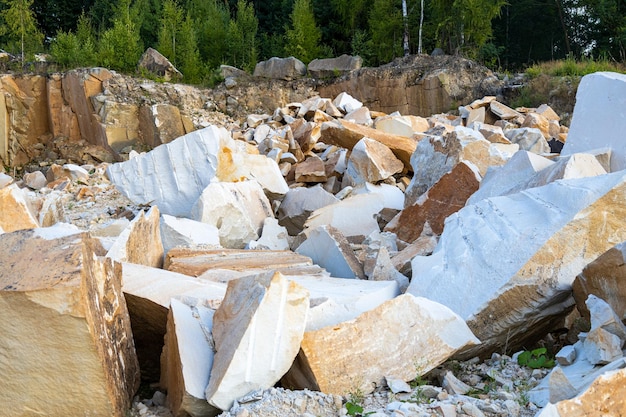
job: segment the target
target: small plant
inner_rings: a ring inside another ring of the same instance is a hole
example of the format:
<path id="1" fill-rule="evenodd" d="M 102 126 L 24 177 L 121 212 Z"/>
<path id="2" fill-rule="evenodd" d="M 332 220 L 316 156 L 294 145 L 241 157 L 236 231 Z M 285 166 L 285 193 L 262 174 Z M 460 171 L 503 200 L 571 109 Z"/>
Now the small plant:
<path id="1" fill-rule="evenodd" d="M 545 347 L 541 347 L 530 351 L 524 351 L 519 355 L 517 360 L 519 365 L 528 367 L 533 369 L 546 368 L 551 368 L 555 366 L 554 359 L 550 358 L 547 353 L 547 349 Z"/>
<path id="2" fill-rule="evenodd" d="M 348 400 L 345 405 L 348 415 L 357 417 L 363 415 L 364 410 L 362 404 L 364 397 L 363 393 L 360 388 L 358 388 L 352 392 L 348 393 Z"/>

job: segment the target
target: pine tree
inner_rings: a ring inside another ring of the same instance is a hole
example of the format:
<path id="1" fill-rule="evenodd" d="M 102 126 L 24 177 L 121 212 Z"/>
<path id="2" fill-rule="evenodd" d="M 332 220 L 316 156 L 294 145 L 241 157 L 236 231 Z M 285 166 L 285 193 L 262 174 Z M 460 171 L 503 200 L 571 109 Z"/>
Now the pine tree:
<path id="1" fill-rule="evenodd" d="M 371 38 L 371 52 L 373 56 L 373 60 L 375 64 L 381 64 L 389 62 L 395 58 L 403 55 L 403 48 L 402 44 L 403 38 L 403 19 L 401 11 L 400 3 L 396 1 L 392 2 L 388 0 L 375 0 L 369 18 L 369 23 Z"/>
<path id="2" fill-rule="evenodd" d="M 6 26 L 3 27 L 10 40 L 14 43 L 15 49 L 20 51 L 21 62 L 23 66 L 27 54 L 39 51 L 42 49 L 43 34 L 39 31 L 33 10 L 32 11 L 33 0 L 1 0 L 6 7 L 1 13 Z"/>
<path id="3" fill-rule="evenodd" d="M 177 50 L 178 57 L 176 62 L 179 62 L 179 69 L 183 74 L 185 82 L 193 84 L 199 83 L 203 78 L 205 71 L 198 48 L 194 27 L 194 23 L 190 13 L 188 13 L 180 28 L 178 45 Z"/>
<path id="4" fill-rule="evenodd" d="M 99 62 L 104 66 L 113 69 L 126 72 L 132 72 L 135 68 L 138 61 L 143 51 L 138 27 L 133 18 L 136 18 L 131 13 L 130 0 L 121 0 L 117 8 L 115 17 L 113 20 L 113 27 L 107 30 L 101 35 L 98 45 L 98 54 Z"/>
<path id="5" fill-rule="evenodd" d="M 287 55 L 291 55 L 299 59 L 306 64 L 316 58 L 320 57 L 321 51 L 320 44 L 321 36 L 321 32 L 316 24 L 310 0 L 295 0 L 293 11 L 291 15 L 291 27 L 286 29 L 286 40 L 285 51 Z"/>
<path id="6" fill-rule="evenodd" d="M 161 17 L 161 23 L 158 35 L 158 40 L 157 47 L 158 51 L 170 60 L 175 67 L 178 63 L 177 59 L 178 55 L 176 50 L 178 33 L 183 20 L 183 11 L 174 0 L 165 0 L 163 4 L 163 9 Z"/>

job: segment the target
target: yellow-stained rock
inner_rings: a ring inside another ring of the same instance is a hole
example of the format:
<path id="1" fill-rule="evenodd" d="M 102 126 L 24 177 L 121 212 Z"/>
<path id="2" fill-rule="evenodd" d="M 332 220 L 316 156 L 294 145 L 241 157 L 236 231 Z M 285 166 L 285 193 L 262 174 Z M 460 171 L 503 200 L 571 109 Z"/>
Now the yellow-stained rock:
<path id="1" fill-rule="evenodd" d="M 356 392 L 370 393 L 378 386 L 382 386 L 386 376 L 410 381 L 436 367 L 461 348 L 479 343 L 462 319 L 445 306 L 423 298 L 405 294 L 388 301 L 352 320 L 305 333 L 298 358 L 289 373 L 283 380 L 283 385 L 288 387 L 316 389 L 326 393 L 345 395 Z"/>
<path id="2" fill-rule="evenodd" d="M 41 415 L 62 417 L 84 415 L 126 417 L 133 396 L 139 385 L 139 371 L 126 304 L 121 291 L 121 266 L 109 259 L 99 260 L 95 255 L 102 255 L 104 251 L 97 241 L 82 233 L 69 235 L 55 228 L 42 228 L 31 231 L 21 231 L 0 235 L 0 334 L 0 371 L 3 376 L 0 385 L 1 416 L 30 415 Z"/>
<path id="3" fill-rule="evenodd" d="M 394 155 L 404 163 L 405 171 L 412 171 L 410 159 L 417 146 L 417 140 L 397 135 L 389 134 L 376 129 L 343 120 L 322 123 L 320 142 L 337 145 L 351 150 L 355 144 L 365 137 L 375 140 L 384 144 L 394 153 Z"/>
<path id="4" fill-rule="evenodd" d="M 12 232 L 17 230 L 30 229 L 39 227 L 39 223 L 36 218 L 34 211 L 26 199 L 22 190 L 15 185 L 11 185 L 4 188 L 0 189 L 0 228 L 6 232 Z"/>

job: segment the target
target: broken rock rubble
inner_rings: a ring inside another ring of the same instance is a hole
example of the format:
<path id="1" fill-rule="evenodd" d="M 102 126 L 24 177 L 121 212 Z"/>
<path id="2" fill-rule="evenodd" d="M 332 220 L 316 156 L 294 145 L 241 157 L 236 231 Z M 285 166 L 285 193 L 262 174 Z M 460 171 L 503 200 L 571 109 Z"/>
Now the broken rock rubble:
<path id="1" fill-rule="evenodd" d="M 291 104 L 271 115 L 250 119 L 238 133 L 212 127 L 185 136 L 108 169 L 109 178 L 131 201 L 128 217 L 136 217 L 117 238 L 127 251 L 113 250 L 109 255 L 120 261 L 158 266 L 159 251 L 147 261 L 127 255 L 141 249 L 130 236 L 136 236 L 158 249 L 166 229 L 173 238 L 166 245 L 165 267 L 194 276 L 196 287 L 172 272 L 155 296 L 144 291 L 158 275 L 149 268 L 135 275 L 142 283 L 127 295 L 133 332 L 152 307 L 160 312 L 157 326 L 165 337 L 160 385 L 168 390 L 168 404 L 174 412 L 206 416 L 263 399 L 284 373 L 283 386 L 315 388 L 345 396 L 357 391 L 381 393 L 388 379 L 409 381 L 434 373 L 439 365 L 455 354 L 488 356 L 510 342 L 509 348 L 536 340 L 551 329 L 572 309 L 571 281 L 587 264 L 626 238 L 621 232 L 623 174 L 607 172 L 590 148 L 567 159 L 548 154 L 547 140 L 563 140 L 561 129 L 548 129 L 541 118 L 507 108 L 492 100 L 468 112 L 467 117 L 438 117 L 375 122 L 380 116 L 345 96 L 335 106 L 325 99 L 313 99 L 305 105 Z M 514 395 L 490 404 L 462 393 L 434 389 L 439 411 L 489 415 L 522 413 Z M 47 185 L 28 181 L 35 191 L 23 193 L 26 204 L 13 205 L 20 215 L 31 213 L 34 220 L 43 206 L 32 194 L 47 196 Z M 491 275 L 488 263 L 473 266 L 476 250 L 487 242 L 489 256 L 508 261 Z M 492 291 L 478 286 L 464 287 L 458 282 L 480 275 L 505 277 Z M 324 280 L 352 281 L 362 287 L 359 297 L 338 296 L 341 287 Z M 418 412 L 419 407 L 387 400 L 388 406 L 376 407 L 376 413 Z M 333 246 L 340 249 L 332 256 L 315 256 L 330 245 L 318 237 L 319 231 L 336 229 Z M 230 295 L 206 294 L 204 283 L 212 281 L 228 282 Z M 508 316 L 496 307 L 527 300 L 521 317 Z M 373 250 L 372 237 L 386 228 L 396 241 Z M 304 189 L 327 190 L 311 205 L 296 194 Z M 187 216 L 206 225 L 207 240 L 190 232 Z M 267 306 L 247 292 L 263 287 L 273 297 Z M 295 293 L 298 315 L 281 311 L 293 288 Z M 464 271 L 429 283 L 427 275 L 442 269 Z M 413 274 L 408 294 L 400 295 L 400 273 Z M 304 332 L 286 349 L 280 344 L 287 331 Z M 495 141 L 485 123 L 499 120 L 502 133 Z M 492 191 L 473 202 L 470 195 L 488 182 Z M 523 165 L 525 176 L 503 178 Z M 82 199 L 103 191 L 84 188 Z M 341 408 L 334 397 L 328 397 L 328 407 Z M 138 214 L 144 205 L 153 205 L 152 213 Z M 259 338 L 271 327 L 276 337 Z M 462 383 L 476 387 L 477 380 L 470 378 Z M 274 250 L 245 250 L 256 245 Z M 276 224 L 275 212 L 289 236 Z M 11 225 L 9 210 L 0 214 Z M 299 324 L 279 326 L 288 318 Z M 149 309 L 140 300 L 152 298 Z M 541 134 L 530 137 L 529 129 L 535 129 Z M 517 144 L 506 143 L 514 133 Z M 68 187 L 78 180 L 67 176 Z M 260 389 L 247 401 L 245 394 Z M 589 230 L 603 231 L 590 238 Z M 429 255 L 440 234 L 439 246 Z M 516 153 L 521 143 L 528 150 Z M 513 165 L 520 154 L 527 158 Z M 596 163 L 601 168 L 582 169 Z M 38 228 L 38 219 L 27 228 Z M 244 308 L 243 298 L 253 303 Z M 135 338 L 147 337 L 137 330 Z"/>

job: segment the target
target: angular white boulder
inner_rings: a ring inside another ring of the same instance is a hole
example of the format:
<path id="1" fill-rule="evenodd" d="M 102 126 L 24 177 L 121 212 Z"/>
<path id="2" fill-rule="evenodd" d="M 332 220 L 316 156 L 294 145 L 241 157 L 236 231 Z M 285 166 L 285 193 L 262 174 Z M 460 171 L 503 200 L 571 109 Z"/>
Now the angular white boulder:
<path id="1" fill-rule="evenodd" d="M 588 263 L 626 237 L 626 231 L 621 225 L 626 212 L 623 202 L 626 197 L 626 172 L 588 178 L 556 181 L 548 185 L 503 197 L 490 198 L 464 208 L 448 218 L 437 249 L 430 257 L 415 257 L 412 262 L 413 278 L 408 290 L 415 295 L 423 296 L 448 306 L 465 319 L 483 343 L 480 349 L 483 353 L 495 350 L 508 341 L 510 347 L 538 337 L 550 327 L 550 321 L 561 317 L 573 304 L 571 285 L 575 277 Z"/>
<path id="2" fill-rule="evenodd" d="M 267 217 L 263 223 L 261 237 L 257 240 L 249 242 L 247 246 L 248 249 L 277 250 L 289 250 L 289 243 L 287 239 L 288 234 L 287 229 L 279 225 L 277 220 L 272 217 Z"/>
<path id="3" fill-rule="evenodd" d="M 273 217 L 270 203 L 258 182 L 251 180 L 236 183 L 222 182 L 213 182 L 206 187 L 192 208 L 191 213 L 191 219 L 215 226 L 219 229 L 220 243 L 224 248 L 244 248 L 248 242 L 259 238 L 264 220 L 268 217 Z"/>
<path id="4" fill-rule="evenodd" d="M 310 187 L 300 187 L 289 190 L 282 201 L 278 209 L 278 216 L 279 224 L 285 227 L 291 236 L 295 236 L 301 232 L 307 219 L 308 219 L 312 212 L 327 205 L 340 202 L 335 196 L 324 190 L 320 184 Z"/>
<path id="5" fill-rule="evenodd" d="M 205 396 L 205 390 L 209 382 L 213 365 L 214 353 L 211 333 L 213 324 L 214 309 L 206 305 L 200 300 L 188 297 L 182 301 L 172 299 L 168 316 L 167 331 L 165 338 L 166 347 L 162 360 L 167 363 L 167 372 L 164 376 L 167 389 L 167 405 L 175 415 L 188 415 L 194 417 L 216 416 L 220 410 L 209 404 Z"/>
<path id="6" fill-rule="evenodd" d="M 125 162 L 110 165 L 107 171 L 110 180 L 125 195 L 136 204 L 156 204 L 162 213 L 186 218 L 197 199 L 215 175 L 218 168 L 222 143 L 230 138 L 229 132 L 222 128 L 211 126 L 183 136 L 167 144 L 158 147 L 147 153 Z"/>
<path id="7" fill-rule="evenodd" d="M 327 270 L 333 277 L 342 278 L 365 278 L 362 266 L 356 257 L 347 240 L 339 231 L 331 226 L 322 225 L 308 231 L 307 239 L 296 249 L 296 253 L 310 257 L 313 262 Z"/>
<path id="8" fill-rule="evenodd" d="M 287 372 L 299 350 L 305 328 L 309 301 L 309 293 L 296 283 L 287 281 L 281 273 L 267 273 L 261 275 L 245 277 L 229 282 L 227 292 L 221 306 L 214 315 L 213 334 L 216 349 L 210 381 L 205 391 L 206 398 L 209 403 L 223 410 L 228 410 L 236 399 L 252 391 L 271 387 Z"/>
<path id="9" fill-rule="evenodd" d="M 213 225 L 185 218 L 179 218 L 165 214 L 162 214 L 160 222 L 160 232 L 164 250 L 166 254 L 170 249 L 179 246 L 208 245 L 218 247 L 220 246 L 219 234 L 219 230 Z"/>
<path id="10" fill-rule="evenodd" d="M 580 152 L 584 152 L 603 147 L 611 147 L 612 153 L 610 168 L 612 173 L 626 168 L 626 144 L 623 139 L 623 133 L 626 129 L 626 121 L 623 116 L 623 109 L 626 104 L 626 75 L 609 72 L 597 72 L 583 77 L 577 90 L 575 107 L 567 140 L 560 155 L 569 155 Z"/>

